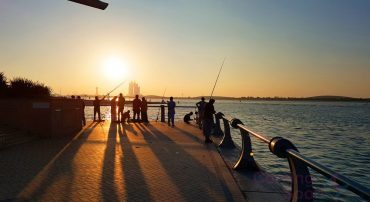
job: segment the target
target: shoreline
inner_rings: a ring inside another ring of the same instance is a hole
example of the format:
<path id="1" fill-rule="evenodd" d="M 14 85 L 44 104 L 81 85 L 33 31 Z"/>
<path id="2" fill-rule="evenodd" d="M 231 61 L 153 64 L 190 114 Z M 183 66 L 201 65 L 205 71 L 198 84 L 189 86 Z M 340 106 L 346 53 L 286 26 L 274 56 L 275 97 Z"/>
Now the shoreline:
<path id="1" fill-rule="evenodd" d="M 323 102 L 321 101 L 328 102 L 361 102 L 370 103 L 370 98 L 361 98 L 341 97 L 316 97 L 298 98 L 294 98 L 290 97 L 286 98 L 280 97 L 238 97 L 240 98 L 234 97 L 213 96 L 212 98 L 219 100 L 243 101 L 318 101 Z M 174 97 L 176 96 L 172 97 L 176 100 L 200 100 L 202 96 L 194 97 Z M 163 98 L 159 96 L 152 96 L 148 95 L 150 96 L 141 96 L 139 97 L 144 97 L 149 100 L 153 99 L 160 100 Z M 164 101 L 165 100 L 169 99 L 169 97 L 163 97 Z M 127 97 L 125 96 L 126 99 L 131 99 L 131 97 Z M 156 104 L 160 102 L 156 102 L 152 102 Z M 208 99 L 208 96 L 204 98 Z M 85 96 L 88 97 L 93 97 L 91 96 Z M 88 100 L 90 99 L 86 99 L 84 100 Z"/>

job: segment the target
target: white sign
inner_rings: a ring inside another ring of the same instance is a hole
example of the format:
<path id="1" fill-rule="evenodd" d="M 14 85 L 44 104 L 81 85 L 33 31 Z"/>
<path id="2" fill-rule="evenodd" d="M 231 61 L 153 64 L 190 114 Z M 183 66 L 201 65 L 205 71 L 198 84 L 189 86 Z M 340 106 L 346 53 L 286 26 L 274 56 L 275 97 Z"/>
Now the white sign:
<path id="1" fill-rule="evenodd" d="M 50 103 L 48 102 L 34 102 L 36 103 L 32 103 L 33 105 L 31 106 L 35 109 L 49 109 L 50 107 Z"/>

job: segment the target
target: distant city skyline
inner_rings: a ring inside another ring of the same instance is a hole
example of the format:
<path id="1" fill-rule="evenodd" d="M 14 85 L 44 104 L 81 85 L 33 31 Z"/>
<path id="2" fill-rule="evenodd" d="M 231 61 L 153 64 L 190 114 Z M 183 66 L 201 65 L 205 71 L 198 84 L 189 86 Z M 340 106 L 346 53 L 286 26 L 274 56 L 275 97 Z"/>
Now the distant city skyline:
<path id="1" fill-rule="evenodd" d="M 226 57 L 225 65 L 213 95 L 235 97 L 249 96 L 260 97 L 306 97 L 324 95 L 329 95 L 370 98 L 370 1 L 362 0 L 321 0 L 299 1 L 288 0 L 274 1 L 235 0 L 231 1 L 208 0 L 200 1 L 193 0 L 183 1 L 132 1 L 108 0 L 109 7 L 103 11 L 64 0 L 59 1 L 39 0 L 35 1 L 23 0 L 0 0 L 0 69 L 8 78 L 23 77 L 38 81 L 52 88 L 54 93 L 71 94 L 94 94 L 97 86 L 101 95 L 108 92 L 121 82 L 135 80 L 141 86 L 141 95 L 162 95 L 166 87 L 166 95 L 179 96 L 209 96 L 222 61 Z M 114 92 L 127 94 L 128 82 Z"/>
<path id="2" fill-rule="evenodd" d="M 129 84 L 128 91 L 128 96 L 133 97 L 136 95 L 140 95 L 139 96 L 141 95 L 140 90 L 140 86 L 135 81 L 131 81 Z"/>

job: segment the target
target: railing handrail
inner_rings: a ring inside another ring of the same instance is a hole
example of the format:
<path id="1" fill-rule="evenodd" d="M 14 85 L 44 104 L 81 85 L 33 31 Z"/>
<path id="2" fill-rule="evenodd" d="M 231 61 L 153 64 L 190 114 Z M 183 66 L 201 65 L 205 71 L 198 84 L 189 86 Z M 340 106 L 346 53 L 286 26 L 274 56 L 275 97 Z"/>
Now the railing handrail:
<path id="1" fill-rule="evenodd" d="M 237 124 L 238 127 L 246 132 L 247 132 L 257 138 L 268 144 L 271 141 L 265 137 L 264 136 L 257 133 L 249 129 L 243 125 L 241 124 Z M 229 122 L 233 121 L 232 120 L 232 118 L 228 117 L 223 118 L 225 119 Z"/>
<path id="2" fill-rule="evenodd" d="M 283 148 L 286 155 L 300 162 L 316 171 L 322 175 L 339 184 L 366 200 L 370 200 L 370 189 L 360 184 L 359 183 L 344 176 L 311 159 L 303 155 L 297 151 L 293 144 L 292 147 Z M 257 133 L 251 130 L 244 125 L 238 120 L 234 123 L 233 123 L 236 119 L 222 115 L 221 118 L 226 121 L 235 128 L 237 128 L 241 131 L 253 136 L 264 142 L 268 144 L 271 151 L 271 144 L 276 142 L 277 139 L 286 139 L 277 137 L 270 140 L 263 135 Z M 282 157 L 274 152 L 273 153 L 280 157 Z M 292 144 L 287 140 L 288 144 Z"/>
<path id="3" fill-rule="evenodd" d="M 370 191 L 369 189 L 353 180 L 350 179 L 334 171 L 319 163 L 314 161 L 294 150 L 290 149 L 289 148 L 286 152 L 292 157 L 302 162 L 319 173 L 337 183 L 344 186 L 348 189 L 365 199 L 368 200 L 370 199 L 370 194 L 369 196 Z"/>
<path id="4" fill-rule="evenodd" d="M 252 135 L 257 138 L 266 143 L 268 143 L 271 141 L 265 137 L 264 136 L 257 133 L 251 130 L 240 124 L 238 124 L 238 127 L 243 130 L 247 132 L 251 135 Z"/>
<path id="5" fill-rule="evenodd" d="M 177 108 L 195 108 L 197 107 L 191 106 L 184 106 L 178 105 L 180 106 L 174 106 Z M 148 107 L 160 107 L 164 105 L 165 106 L 167 105 L 164 104 L 162 105 L 148 105 Z"/>

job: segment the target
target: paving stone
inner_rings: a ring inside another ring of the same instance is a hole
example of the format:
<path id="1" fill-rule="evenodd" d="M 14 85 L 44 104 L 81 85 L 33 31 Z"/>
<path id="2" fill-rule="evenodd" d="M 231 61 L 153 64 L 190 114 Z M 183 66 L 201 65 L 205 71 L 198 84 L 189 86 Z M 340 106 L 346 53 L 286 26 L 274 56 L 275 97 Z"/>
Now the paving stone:
<path id="1" fill-rule="evenodd" d="M 54 138 L 31 142 L 8 150 L 0 151 L 0 183 L 0 201 L 10 198 L 15 198 L 32 201 L 203 201 L 245 201 L 243 195 L 214 145 L 203 145 L 201 131 L 195 127 L 179 123 L 173 128 L 163 123 L 152 123 L 148 125 L 135 123 L 123 125 L 107 122 L 101 123 L 90 123 L 83 132 L 74 138 Z"/>

